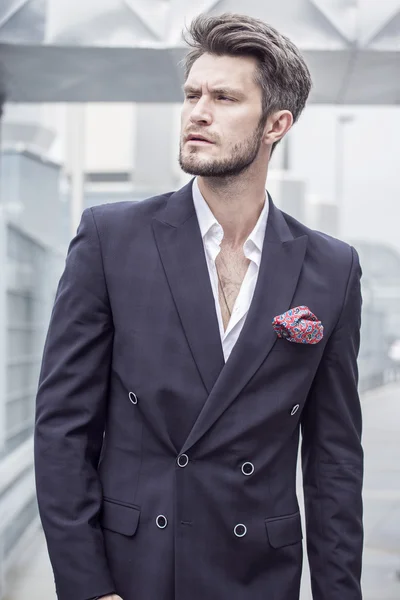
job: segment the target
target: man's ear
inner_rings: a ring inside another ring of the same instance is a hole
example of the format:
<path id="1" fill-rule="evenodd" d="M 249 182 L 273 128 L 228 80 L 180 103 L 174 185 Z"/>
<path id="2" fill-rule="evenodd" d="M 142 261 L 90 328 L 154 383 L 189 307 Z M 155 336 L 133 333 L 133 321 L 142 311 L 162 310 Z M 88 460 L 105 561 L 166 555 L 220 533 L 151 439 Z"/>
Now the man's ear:
<path id="1" fill-rule="evenodd" d="M 264 135 L 263 140 L 266 144 L 271 146 L 282 139 L 293 125 L 293 116 L 291 112 L 287 110 L 282 110 L 271 114 L 267 119 L 266 124 L 264 130 Z"/>

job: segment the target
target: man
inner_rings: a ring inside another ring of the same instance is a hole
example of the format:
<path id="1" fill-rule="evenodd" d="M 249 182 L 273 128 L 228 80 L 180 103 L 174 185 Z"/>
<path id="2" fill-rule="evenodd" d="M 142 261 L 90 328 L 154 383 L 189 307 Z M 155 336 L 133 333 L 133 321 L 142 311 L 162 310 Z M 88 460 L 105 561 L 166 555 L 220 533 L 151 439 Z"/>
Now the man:
<path id="1" fill-rule="evenodd" d="M 261 21 L 238 15 L 197 18 L 190 27 L 192 49 L 187 58 L 180 155 L 181 168 L 197 177 L 181 190 L 139 202 L 99 206 L 85 211 L 77 234 L 71 244 L 56 299 L 45 349 L 38 396 L 35 447 L 38 500 L 60 600 L 84 600 L 95 597 L 129 600 L 298 600 L 302 563 L 302 530 L 295 483 L 300 425 L 308 542 L 314 600 L 359 600 L 362 541 L 362 462 L 360 405 L 357 390 L 357 363 L 361 309 L 359 260 L 355 250 L 347 244 L 311 230 L 276 208 L 264 189 L 271 152 L 301 114 L 311 86 L 309 71 L 298 51 L 289 40 Z"/>

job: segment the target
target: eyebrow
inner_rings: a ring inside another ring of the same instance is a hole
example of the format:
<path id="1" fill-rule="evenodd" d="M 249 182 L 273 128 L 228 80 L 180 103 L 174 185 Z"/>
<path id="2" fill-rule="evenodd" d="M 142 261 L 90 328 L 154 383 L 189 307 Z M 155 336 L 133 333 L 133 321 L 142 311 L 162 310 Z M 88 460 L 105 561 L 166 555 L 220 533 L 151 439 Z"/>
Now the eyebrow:
<path id="1" fill-rule="evenodd" d="M 245 97 L 244 96 L 243 92 L 233 88 L 225 87 L 217 87 L 219 88 L 214 88 L 210 90 L 212 94 L 217 95 L 235 96 L 241 98 Z M 184 85 L 182 90 L 186 93 L 197 93 L 201 92 L 200 88 L 194 86 L 188 85 Z"/>

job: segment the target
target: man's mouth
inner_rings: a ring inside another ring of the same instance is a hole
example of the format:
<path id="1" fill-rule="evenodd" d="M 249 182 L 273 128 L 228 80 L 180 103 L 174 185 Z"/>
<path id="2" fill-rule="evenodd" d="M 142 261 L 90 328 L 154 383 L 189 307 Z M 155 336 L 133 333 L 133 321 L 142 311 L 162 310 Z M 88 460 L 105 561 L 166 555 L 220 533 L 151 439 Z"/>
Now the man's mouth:
<path id="1" fill-rule="evenodd" d="M 186 140 L 187 143 L 191 143 L 203 145 L 201 144 L 213 144 L 213 142 L 212 142 L 206 138 L 200 135 L 196 135 L 192 134 L 194 135 L 189 135 Z"/>

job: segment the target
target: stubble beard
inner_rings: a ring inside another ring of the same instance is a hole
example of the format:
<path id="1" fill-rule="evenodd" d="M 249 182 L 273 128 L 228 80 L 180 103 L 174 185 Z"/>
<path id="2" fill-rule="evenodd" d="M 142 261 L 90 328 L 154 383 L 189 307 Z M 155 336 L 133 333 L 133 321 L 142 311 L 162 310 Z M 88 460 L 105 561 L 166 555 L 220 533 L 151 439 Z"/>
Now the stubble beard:
<path id="1" fill-rule="evenodd" d="M 181 141 L 179 157 L 179 163 L 182 170 L 186 173 L 197 176 L 208 177 L 235 177 L 241 174 L 251 166 L 257 157 L 261 144 L 265 123 L 261 120 L 254 133 L 244 141 L 233 146 L 231 154 L 228 158 L 222 159 L 215 159 L 211 158 L 203 161 L 198 155 L 199 148 L 194 147 L 188 155 L 184 155 Z"/>

